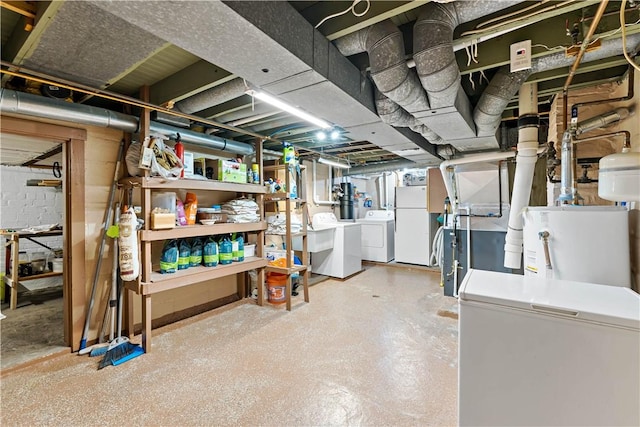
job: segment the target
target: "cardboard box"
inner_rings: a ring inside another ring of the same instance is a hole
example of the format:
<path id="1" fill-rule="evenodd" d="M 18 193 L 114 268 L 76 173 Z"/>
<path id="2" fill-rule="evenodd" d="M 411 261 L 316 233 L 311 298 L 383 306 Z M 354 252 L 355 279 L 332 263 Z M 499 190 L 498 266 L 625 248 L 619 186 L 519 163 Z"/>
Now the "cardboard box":
<path id="1" fill-rule="evenodd" d="M 247 165 L 243 163 L 238 163 L 221 159 L 211 163 L 213 170 L 213 179 L 226 182 L 245 183 L 247 182 Z"/>
<path id="2" fill-rule="evenodd" d="M 151 213 L 151 229 L 155 230 L 162 229 L 170 229 L 175 227 L 176 219 L 176 213 Z"/>

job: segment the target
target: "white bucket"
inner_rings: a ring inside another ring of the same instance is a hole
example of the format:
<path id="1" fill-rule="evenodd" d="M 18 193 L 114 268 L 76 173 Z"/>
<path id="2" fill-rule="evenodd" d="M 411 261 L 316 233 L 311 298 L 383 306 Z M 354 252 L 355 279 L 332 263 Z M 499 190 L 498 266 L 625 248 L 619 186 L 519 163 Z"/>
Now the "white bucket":
<path id="1" fill-rule="evenodd" d="M 52 271 L 55 272 L 63 272 L 63 258 L 54 258 L 52 262 Z"/>

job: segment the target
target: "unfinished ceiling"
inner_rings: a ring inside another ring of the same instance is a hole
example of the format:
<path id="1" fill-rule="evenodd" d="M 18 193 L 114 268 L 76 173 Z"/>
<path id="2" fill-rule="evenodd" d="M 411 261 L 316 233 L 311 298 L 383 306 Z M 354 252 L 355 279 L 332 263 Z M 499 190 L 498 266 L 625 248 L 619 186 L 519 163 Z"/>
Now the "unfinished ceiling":
<path id="1" fill-rule="evenodd" d="M 442 3 L 423 1 L 255 1 L 141 1 L 3 2 L 14 6 L 2 9 L 2 70 L 20 73 L 36 73 L 137 98 L 142 86 L 149 86 L 150 102 L 221 124 L 186 122 L 203 146 L 210 140 L 252 142 L 259 135 L 293 143 L 303 156 L 323 154 L 348 160 L 353 166 L 383 167 L 438 164 L 442 158 L 454 154 L 505 148 L 509 144 L 501 138 L 500 127 L 513 127 L 517 112 L 517 90 L 524 81 L 537 83 L 541 114 L 549 110 L 550 100 L 561 91 L 574 57 L 566 52 L 577 51 L 599 7 L 600 1 L 463 1 Z M 590 46 L 573 80 L 574 87 L 621 78 L 629 67 L 623 55 L 619 14 L 621 2 L 610 2 L 596 28 L 594 46 Z M 248 88 L 263 90 L 334 125 L 340 133 L 338 140 L 317 138 L 318 127 L 244 94 Z M 627 2 L 625 15 L 627 50 L 633 57 L 640 49 L 639 3 Z M 510 44 L 531 39 L 532 69 L 516 73 L 508 72 Z M 17 111 L 16 93 L 28 90 L 23 79 L 3 73 L 2 113 Z M 127 113 L 124 104 L 76 91 L 67 98 L 77 104 L 74 111 L 91 106 Z M 127 130 L 136 126 L 136 109 L 114 120 Z M 24 93 L 21 103 L 33 105 L 34 115 L 43 114 L 37 102 Z M 50 98 L 66 96 L 48 91 L 47 110 L 64 101 Z M 280 142 L 266 141 L 265 148 L 280 149 Z"/>

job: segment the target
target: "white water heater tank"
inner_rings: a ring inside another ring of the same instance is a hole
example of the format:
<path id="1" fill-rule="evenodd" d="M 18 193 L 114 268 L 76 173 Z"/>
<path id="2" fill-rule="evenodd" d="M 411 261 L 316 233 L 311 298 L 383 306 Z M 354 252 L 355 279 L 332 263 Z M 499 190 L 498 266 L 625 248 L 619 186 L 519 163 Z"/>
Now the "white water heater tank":
<path id="1" fill-rule="evenodd" d="M 622 152 L 609 155 L 602 158 L 599 163 L 598 188 L 598 196 L 606 200 L 615 201 L 640 201 L 640 152 L 632 152 L 627 148 L 623 148 Z"/>
<path id="2" fill-rule="evenodd" d="M 631 286 L 629 224 L 628 212 L 624 207 L 608 206 L 558 206 L 556 207 L 529 207 L 523 213 L 523 241 L 524 275 L 544 278 L 576 281 L 627 287 Z M 545 253 L 545 234 L 546 236 L 550 268 L 547 267 L 547 257 Z"/>

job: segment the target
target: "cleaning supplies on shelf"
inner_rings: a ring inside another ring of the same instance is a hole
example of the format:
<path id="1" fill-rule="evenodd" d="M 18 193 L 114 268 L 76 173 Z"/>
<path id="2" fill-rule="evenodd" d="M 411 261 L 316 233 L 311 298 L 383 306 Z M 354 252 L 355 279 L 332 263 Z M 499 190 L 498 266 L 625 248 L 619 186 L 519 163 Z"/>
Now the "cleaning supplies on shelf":
<path id="1" fill-rule="evenodd" d="M 191 267 L 195 267 L 200 266 L 203 262 L 203 244 L 201 238 L 195 238 L 191 245 L 191 250 L 190 254 L 189 263 Z"/>
<path id="2" fill-rule="evenodd" d="M 205 267 L 214 267 L 218 265 L 219 261 L 219 251 L 218 245 L 212 236 L 210 236 L 204 245 L 203 250 L 203 262 Z"/>
<path id="3" fill-rule="evenodd" d="M 222 241 L 219 246 L 220 252 L 220 264 L 223 265 L 231 264 L 233 257 L 233 247 L 231 242 L 228 237 L 224 237 Z"/>
<path id="4" fill-rule="evenodd" d="M 238 237 L 233 239 L 232 242 L 232 251 L 233 255 L 232 260 L 235 262 L 240 262 L 244 261 L 244 239 L 242 236 L 238 236 Z"/>
<path id="5" fill-rule="evenodd" d="M 178 263 L 179 253 L 177 241 L 174 239 L 165 241 L 162 252 L 160 262 L 160 273 L 164 274 L 169 273 L 175 273 L 178 268 Z"/>
<path id="6" fill-rule="evenodd" d="M 178 270 L 184 270 L 190 268 L 190 260 L 191 248 L 189 244 L 186 239 L 181 239 L 178 246 L 179 251 L 178 260 Z"/>

